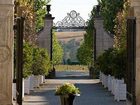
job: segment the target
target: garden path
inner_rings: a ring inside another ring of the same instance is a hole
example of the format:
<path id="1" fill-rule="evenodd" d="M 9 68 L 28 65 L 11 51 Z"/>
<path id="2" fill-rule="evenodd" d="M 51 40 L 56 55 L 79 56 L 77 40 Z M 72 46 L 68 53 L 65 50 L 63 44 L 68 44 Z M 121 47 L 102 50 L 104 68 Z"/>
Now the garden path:
<path id="1" fill-rule="evenodd" d="M 29 95 L 27 95 L 25 96 L 23 105 L 60 105 L 60 102 L 59 97 L 54 95 L 55 90 L 57 86 L 61 84 L 66 82 L 70 82 L 76 84 L 76 86 L 80 88 L 81 94 L 81 96 L 80 97 L 76 97 L 74 101 L 74 105 L 126 105 L 126 102 L 124 101 L 117 102 L 113 99 L 113 95 L 104 88 L 103 87 L 100 83 L 98 79 L 89 79 L 88 76 L 88 72 L 83 72 L 79 71 L 75 72 L 71 71 L 63 72 L 61 71 L 56 73 L 57 78 L 55 79 L 47 79 L 45 84 L 42 85 L 40 89 L 37 89 Z"/>

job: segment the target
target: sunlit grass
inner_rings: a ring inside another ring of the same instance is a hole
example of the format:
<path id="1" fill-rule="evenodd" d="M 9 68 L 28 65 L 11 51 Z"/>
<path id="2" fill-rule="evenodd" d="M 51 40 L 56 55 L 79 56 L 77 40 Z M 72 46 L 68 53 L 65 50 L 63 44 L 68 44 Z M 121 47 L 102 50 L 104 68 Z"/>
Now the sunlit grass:
<path id="1" fill-rule="evenodd" d="M 74 71 L 72 70 L 83 71 L 88 71 L 88 66 L 82 65 L 56 65 L 55 67 L 56 71 L 64 71 L 71 70 Z"/>

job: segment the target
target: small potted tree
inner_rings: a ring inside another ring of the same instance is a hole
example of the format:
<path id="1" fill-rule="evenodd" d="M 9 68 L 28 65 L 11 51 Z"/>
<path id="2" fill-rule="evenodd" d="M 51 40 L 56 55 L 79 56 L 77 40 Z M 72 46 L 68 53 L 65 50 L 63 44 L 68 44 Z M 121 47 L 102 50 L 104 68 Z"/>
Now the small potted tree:
<path id="1" fill-rule="evenodd" d="M 73 103 L 75 96 L 80 96 L 80 93 L 79 88 L 77 88 L 74 84 L 70 83 L 66 83 L 60 86 L 56 89 L 55 95 L 59 95 L 61 100 L 61 105 L 73 105 Z"/>
<path id="2" fill-rule="evenodd" d="M 50 67 L 50 62 L 48 54 L 46 50 L 42 48 L 38 48 L 36 46 L 33 50 L 33 60 L 32 69 L 32 73 L 34 76 L 34 87 L 37 88 L 38 88 L 41 82 L 40 81 L 40 77 L 41 75 L 44 76 L 47 74 L 48 74 L 48 70 L 49 70 L 51 66 Z"/>

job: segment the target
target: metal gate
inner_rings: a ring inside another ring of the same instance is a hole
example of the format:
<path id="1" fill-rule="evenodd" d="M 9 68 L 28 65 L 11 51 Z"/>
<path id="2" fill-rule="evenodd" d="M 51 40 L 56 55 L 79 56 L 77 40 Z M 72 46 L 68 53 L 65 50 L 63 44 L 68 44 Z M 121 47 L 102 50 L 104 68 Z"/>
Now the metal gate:
<path id="1" fill-rule="evenodd" d="M 135 98 L 136 100 L 135 93 L 135 78 L 136 74 L 135 76 L 136 70 L 136 59 L 135 61 L 136 57 L 136 18 L 134 17 L 130 17 L 132 18 L 128 18 L 127 21 L 127 82 L 126 80 L 127 84 L 127 99 L 133 104 L 131 105 L 136 105 L 136 101 Z"/>

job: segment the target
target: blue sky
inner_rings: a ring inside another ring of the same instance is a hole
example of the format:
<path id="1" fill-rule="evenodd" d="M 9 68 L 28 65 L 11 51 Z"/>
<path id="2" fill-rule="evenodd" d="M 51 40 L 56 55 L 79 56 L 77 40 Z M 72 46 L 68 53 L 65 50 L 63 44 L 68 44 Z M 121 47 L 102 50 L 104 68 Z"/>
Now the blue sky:
<path id="1" fill-rule="evenodd" d="M 68 13 L 72 10 L 76 10 L 79 14 L 80 12 L 80 16 L 84 18 L 84 20 L 87 20 L 89 17 L 89 15 L 94 5 L 97 5 L 97 0 L 51 0 L 50 4 L 52 5 L 51 8 L 51 12 L 50 12 L 55 18 L 54 22 L 56 23 L 57 21 L 61 21 L 67 14 Z"/>

